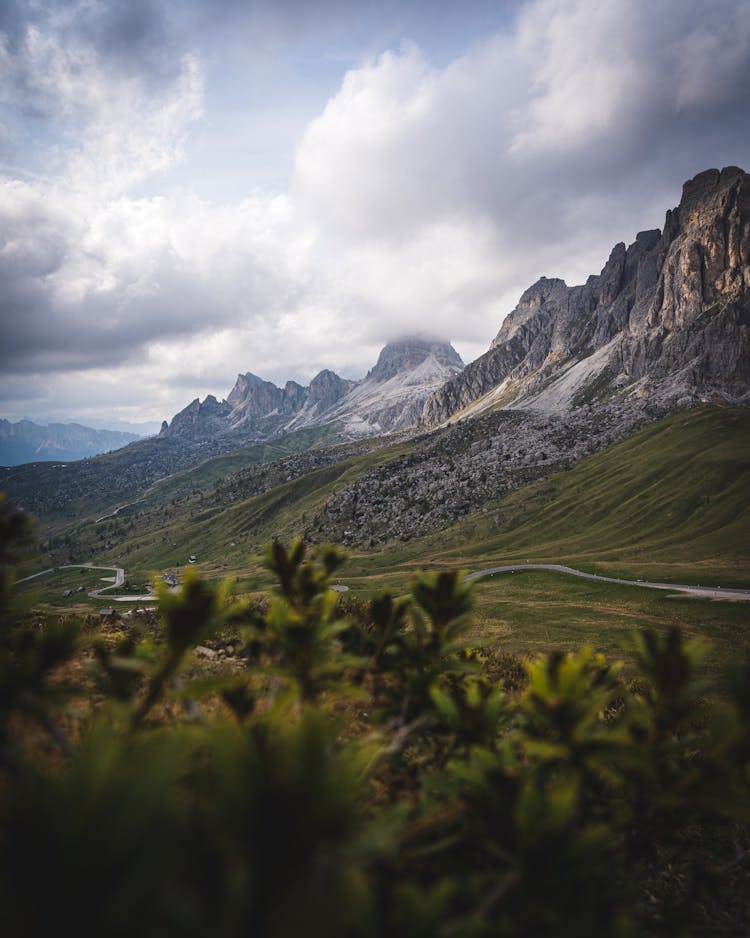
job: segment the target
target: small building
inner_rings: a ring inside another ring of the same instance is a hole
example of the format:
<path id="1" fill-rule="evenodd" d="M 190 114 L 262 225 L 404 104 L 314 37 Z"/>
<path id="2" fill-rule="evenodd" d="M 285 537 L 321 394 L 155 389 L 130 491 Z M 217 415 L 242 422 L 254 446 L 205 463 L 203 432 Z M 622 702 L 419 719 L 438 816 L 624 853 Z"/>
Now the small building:
<path id="1" fill-rule="evenodd" d="M 79 593 L 84 591 L 85 587 L 81 585 L 77 587 L 76 592 Z"/>
<path id="2" fill-rule="evenodd" d="M 193 563 L 197 562 L 197 559 L 195 555 L 194 554 L 189 556 L 189 563 Z"/>
<path id="3" fill-rule="evenodd" d="M 73 594 L 71 589 L 65 589 L 63 593 L 63 597 L 66 598 Z"/>
<path id="4" fill-rule="evenodd" d="M 110 607 L 104 607 L 99 610 L 99 616 L 102 618 L 110 618 L 114 616 L 114 609 Z"/>

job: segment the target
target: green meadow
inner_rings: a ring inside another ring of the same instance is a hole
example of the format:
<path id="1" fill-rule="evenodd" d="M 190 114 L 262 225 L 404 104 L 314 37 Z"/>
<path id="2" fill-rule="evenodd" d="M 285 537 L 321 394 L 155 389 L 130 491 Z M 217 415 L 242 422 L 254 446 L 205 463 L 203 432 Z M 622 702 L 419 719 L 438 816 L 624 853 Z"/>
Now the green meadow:
<path id="1" fill-rule="evenodd" d="M 376 548 L 352 548 L 340 581 L 364 600 L 386 586 L 395 593 L 404 592 L 416 570 L 455 567 L 470 571 L 500 564 L 547 562 L 624 578 L 722 586 L 750 586 L 750 410 L 709 406 L 677 412 L 567 470 L 520 489 L 442 531 L 420 538 L 393 540 Z M 213 485 L 250 458 L 275 458 L 285 445 L 219 457 L 152 488 L 137 513 L 71 526 L 51 553 L 56 564 L 86 561 L 124 566 L 128 580 L 139 585 L 167 571 L 183 573 L 192 554 L 207 578 L 232 578 L 240 594 L 256 594 L 272 584 L 262 564 L 262 546 L 275 538 L 286 540 L 311 529 L 313 520 L 331 496 L 376 467 L 403 456 L 415 442 L 403 441 L 315 470 L 254 497 L 224 505 L 215 503 Z M 678 623 L 715 644 L 714 661 L 725 660 L 750 637 L 750 603 L 720 602 L 641 588 L 589 582 L 555 573 L 531 572 L 500 575 L 476 583 L 473 639 L 480 643 L 501 645 L 522 654 L 589 643 L 606 652 L 616 652 L 629 631 L 641 625 L 667 626 Z M 40 600 L 57 604 L 60 583 L 44 584 Z M 100 601 L 79 596 L 82 602 L 101 606 Z M 23 586 L 40 590 L 39 579 Z"/>

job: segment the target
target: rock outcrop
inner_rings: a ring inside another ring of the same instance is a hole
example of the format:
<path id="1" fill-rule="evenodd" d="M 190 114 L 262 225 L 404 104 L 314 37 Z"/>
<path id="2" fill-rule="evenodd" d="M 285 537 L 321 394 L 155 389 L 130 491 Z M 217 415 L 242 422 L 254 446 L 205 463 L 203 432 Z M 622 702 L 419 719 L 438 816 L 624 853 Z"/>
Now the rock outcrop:
<path id="1" fill-rule="evenodd" d="M 676 404 L 707 400 L 750 401 L 750 176 L 736 166 L 705 171 L 685 184 L 679 207 L 667 212 L 663 230 L 641 231 L 629 247 L 617 243 L 599 276 L 590 276 L 584 285 L 568 287 L 563 280 L 542 278 L 524 292 L 515 310 L 507 317 L 489 350 L 427 400 L 422 416 L 425 424 L 435 426 L 458 414 L 472 414 L 501 405 L 552 411 L 629 396 Z"/>
<path id="2" fill-rule="evenodd" d="M 173 418 L 170 424 L 165 428 L 163 424 L 159 436 L 177 436 L 187 439 L 195 439 L 221 432 L 225 424 L 225 420 L 231 412 L 231 408 L 227 401 L 218 402 L 214 395 L 208 395 L 203 402 L 196 398 Z"/>
<path id="3" fill-rule="evenodd" d="M 461 358 L 449 343 L 407 337 L 389 343 L 382 349 L 376 364 L 368 373 L 365 379 L 354 386 L 346 396 L 325 414 L 326 421 L 340 421 L 347 435 L 352 436 L 401 430 L 418 423 L 426 399 L 464 368 Z"/>

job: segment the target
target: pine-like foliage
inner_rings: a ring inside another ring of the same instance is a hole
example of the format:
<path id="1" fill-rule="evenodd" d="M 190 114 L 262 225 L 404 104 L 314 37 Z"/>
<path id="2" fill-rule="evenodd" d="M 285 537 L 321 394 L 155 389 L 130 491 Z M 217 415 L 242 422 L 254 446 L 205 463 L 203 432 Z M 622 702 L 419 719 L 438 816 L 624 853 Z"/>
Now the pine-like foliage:
<path id="1" fill-rule="evenodd" d="M 738 662 L 717 704 L 708 705 L 698 669 L 705 648 L 679 633 L 638 632 L 632 651 L 641 673 L 634 681 L 589 647 L 520 664 L 510 656 L 491 662 L 466 642 L 472 594 L 461 573 L 420 574 L 406 596 L 379 595 L 369 604 L 337 598 L 329 583 L 345 558 L 332 546 L 308 553 L 302 542 L 268 547 L 267 563 L 279 582 L 267 605 L 248 605 L 190 574 L 180 593 L 159 592 L 160 626 L 149 631 L 132 626 L 117 636 L 94 636 L 74 624 L 43 621 L 16 606 L 13 568 L 30 537 L 26 518 L 1 504 L 0 517 L 0 906 L 8 937 L 52 934 L 287 938 L 463 936 L 616 936 L 744 933 L 748 926 L 748 823 L 750 772 L 750 667 Z M 195 647 L 228 630 L 241 638 L 244 669 L 206 675 L 196 666 Z"/>

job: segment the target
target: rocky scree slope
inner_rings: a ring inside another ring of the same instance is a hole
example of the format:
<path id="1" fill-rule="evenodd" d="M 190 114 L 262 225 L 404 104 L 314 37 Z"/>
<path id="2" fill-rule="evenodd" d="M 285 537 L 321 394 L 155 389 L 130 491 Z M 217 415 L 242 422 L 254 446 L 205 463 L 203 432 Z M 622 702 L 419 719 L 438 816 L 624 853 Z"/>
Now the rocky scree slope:
<path id="1" fill-rule="evenodd" d="M 381 352 L 378 361 L 363 380 L 357 382 L 343 379 L 330 370 L 322 370 L 306 388 L 291 380 L 281 388 L 250 373 L 240 375 L 226 400 L 220 402 L 211 394 L 202 402 L 197 398 L 173 418 L 170 424 L 163 423 L 160 436 L 196 440 L 230 434 L 244 440 L 260 440 L 298 429 L 340 423 L 342 437 L 349 438 L 398 430 L 417 423 L 426 398 L 463 368 L 463 362 L 450 344 L 413 337 L 407 337 L 387 344 Z"/>
<path id="2" fill-rule="evenodd" d="M 575 464 L 581 458 L 630 435 L 648 421 L 662 416 L 656 408 L 625 405 L 584 408 L 557 416 L 511 410 L 497 411 L 433 431 L 418 433 L 413 429 L 379 438 L 370 437 L 298 453 L 269 463 L 246 467 L 197 494 L 202 519 L 235 508 L 238 520 L 254 513 L 246 501 L 325 467 L 346 463 L 347 473 L 356 471 L 356 460 L 392 443 L 409 442 L 409 451 L 393 457 L 384 452 L 383 461 L 348 484 L 342 484 L 318 513 L 306 519 L 303 509 L 299 508 L 300 531 L 308 542 L 334 541 L 342 544 L 374 547 L 395 540 L 405 541 L 444 528 L 478 509 L 491 510 L 490 505 L 513 490 Z M 142 533 L 163 525 L 163 506 L 136 510 L 135 522 Z M 262 529 L 245 527 L 233 537 L 255 541 L 271 536 Z M 281 502 L 286 507 L 296 496 L 292 490 Z M 263 521 L 275 525 L 272 508 Z M 499 526 L 506 519 L 495 514 L 495 524 Z"/>
<path id="3" fill-rule="evenodd" d="M 750 176 L 738 167 L 705 171 L 684 184 L 680 206 L 667 212 L 663 230 L 641 231 L 629 247 L 617 243 L 601 273 L 580 286 L 568 287 L 563 280 L 542 278 L 524 292 L 515 310 L 508 316 L 488 351 L 426 400 L 422 418 L 427 426 L 436 426 L 458 413 L 469 414 L 499 405 L 558 412 L 585 403 L 628 397 L 660 401 L 671 407 L 704 400 L 750 403 Z"/>
<path id="4" fill-rule="evenodd" d="M 228 476 L 215 486 L 212 493 L 204 496 L 204 501 L 215 507 L 223 508 L 256 496 L 322 468 L 369 454 L 387 445 L 412 438 L 415 434 L 414 429 L 391 435 L 386 439 L 379 437 L 368 437 L 349 442 L 311 449 L 267 463 L 247 467 Z"/>
<path id="5" fill-rule="evenodd" d="M 444 528 L 523 485 L 575 464 L 579 459 L 628 436 L 665 412 L 654 406 L 631 403 L 585 407 L 557 415 L 501 409 L 415 438 L 412 452 L 375 468 L 334 495 L 304 533 L 308 539 L 374 546 L 394 539 L 405 540 Z M 497 516 L 494 523 L 501 525 L 504 519 Z"/>

